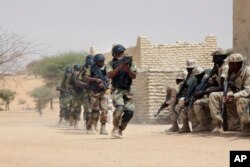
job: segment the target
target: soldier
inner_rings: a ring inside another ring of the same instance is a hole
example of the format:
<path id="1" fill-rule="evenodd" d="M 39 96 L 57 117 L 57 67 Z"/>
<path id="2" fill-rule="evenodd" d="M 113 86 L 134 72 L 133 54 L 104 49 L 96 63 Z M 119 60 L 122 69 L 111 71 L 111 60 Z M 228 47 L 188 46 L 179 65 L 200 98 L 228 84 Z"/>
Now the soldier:
<path id="1" fill-rule="evenodd" d="M 174 108 L 176 103 L 178 90 L 180 90 L 183 85 L 186 78 L 186 76 L 184 72 L 178 75 L 177 74 L 176 81 L 176 87 L 170 88 L 172 87 L 168 87 L 167 90 L 167 101 L 165 102 L 168 107 L 170 111 L 170 116 L 172 124 L 172 127 L 169 129 L 165 130 L 165 132 L 177 132 L 179 131 L 179 127 L 177 121 L 179 115 L 180 114 L 176 112 Z"/>
<path id="2" fill-rule="evenodd" d="M 212 126 L 211 118 L 210 116 L 211 114 L 209 110 L 208 104 L 209 100 L 208 95 L 212 92 L 221 91 L 221 87 L 224 81 L 227 76 L 228 70 L 228 66 L 226 62 L 224 62 L 227 57 L 231 52 L 232 51 L 227 50 L 227 51 L 220 49 L 218 49 L 218 50 L 212 53 L 214 66 L 212 70 L 211 70 L 207 80 L 207 86 L 198 92 L 196 92 L 195 97 L 197 99 L 194 103 L 194 108 L 193 106 L 194 113 L 199 122 L 199 125 L 193 128 L 193 131 L 196 132 L 205 131 L 209 131 Z"/>
<path id="3" fill-rule="evenodd" d="M 131 57 L 125 55 L 125 50 L 124 46 L 117 44 L 119 45 L 115 45 L 112 49 L 112 53 L 113 59 L 108 63 L 107 68 L 107 72 L 108 77 L 112 79 L 112 98 L 115 109 L 116 108 L 113 114 L 113 125 L 112 136 L 114 137 L 118 137 L 118 138 L 122 137 L 122 131 L 124 131 L 127 126 L 128 123 L 131 119 L 133 117 L 134 107 L 133 93 L 131 89 L 132 81 L 132 80 L 136 78 L 136 66 L 134 62 Z"/>
<path id="4" fill-rule="evenodd" d="M 229 64 L 228 79 L 227 79 L 230 84 L 231 82 L 230 86 L 228 83 L 228 85 L 231 90 L 232 91 L 228 92 L 225 100 L 226 101 L 227 111 L 229 113 L 235 117 L 239 117 L 240 118 L 240 122 L 242 126 L 244 131 L 249 131 L 250 129 L 249 125 L 250 121 L 249 112 L 249 108 L 250 86 L 250 69 L 249 67 L 244 65 L 243 63 L 244 59 L 242 55 L 238 53 L 234 53 L 229 56 L 228 60 Z M 220 104 L 222 103 L 223 97 L 223 92 L 214 92 L 210 94 L 209 99 L 209 106 L 213 120 L 216 122 L 216 126 L 213 130 L 212 132 L 215 133 L 219 133 L 223 132 L 222 126 L 223 122 L 223 121 L 220 110 Z"/>
<path id="5" fill-rule="evenodd" d="M 196 132 L 204 131 L 208 131 L 210 130 L 211 118 L 208 106 L 208 97 L 203 95 L 201 97 L 199 93 L 200 92 L 201 92 L 207 88 L 209 83 L 208 82 L 210 76 L 208 76 L 203 68 L 199 67 L 195 67 L 193 71 L 193 75 L 195 76 L 197 80 L 195 92 L 192 98 L 193 98 L 193 105 L 189 111 L 188 109 L 188 114 L 190 122 L 191 120 L 193 131 Z M 212 76 L 211 72 L 214 73 L 216 73 L 211 71 L 210 73 Z M 191 105 L 192 105 L 192 104 L 188 104 Z"/>
<path id="6" fill-rule="evenodd" d="M 60 117 L 59 121 L 59 125 L 61 125 L 63 118 L 67 123 L 69 119 L 69 100 L 70 96 L 69 85 L 67 84 L 67 80 L 72 73 L 72 69 L 71 67 L 67 67 L 65 70 L 63 78 L 61 82 L 61 85 L 57 87 L 57 91 L 60 91 L 59 99 L 60 105 L 60 113 L 59 117 Z"/>
<path id="7" fill-rule="evenodd" d="M 94 65 L 86 72 L 85 79 L 89 84 L 91 96 L 91 104 L 92 110 L 90 119 L 88 121 L 87 126 L 87 130 L 91 130 L 92 125 L 94 121 L 98 122 L 100 115 L 100 124 L 101 122 L 100 134 L 107 135 L 106 127 L 108 108 L 108 99 L 105 95 L 106 91 L 109 87 L 109 81 L 106 75 L 106 67 L 104 64 L 105 58 L 103 54 L 96 54 L 94 57 Z"/>
<path id="8" fill-rule="evenodd" d="M 85 63 L 82 67 L 82 69 L 81 73 L 78 78 L 76 84 L 83 89 L 83 105 L 84 111 L 83 113 L 84 127 L 87 127 L 87 123 L 91 116 L 91 101 L 90 90 L 88 86 L 88 83 L 85 82 L 84 79 L 86 73 L 93 64 L 94 62 L 94 56 L 92 55 L 88 55 L 87 57 L 86 55 Z"/>
<path id="9" fill-rule="evenodd" d="M 70 101 L 70 118 L 69 120 L 70 126 L 74 126 L 74 128 L 76 128 L 79 120 L 80 120 L 81 108 L 83 96 L 83 89 L 76 84 L 78 78 L 80 74 L 81 69 L 81 65 L 77 64 L 73 66 L 73 72 L 70 77 L 68 81 L 69 86 L 72 92 L 72 95 Z"/>
<path id="10" fill-rule="evenodd" d="M 185 98 L 187 95 L 191 90 L 196 81 L 196 79 L 195 77 L 191 75 L 196 63 L 197 62 L 193 59 L 188 59 L 186 69 L 188 73 L 184 83 L 182 84 L 181 85 L 176 96 L 177 97 L 176 100 L 174 108 L 176 112 L 171 116 L 173 126 L 174 127 L 169 129 L 169 132 L 177 132 L 178 129 L 180 130 L 178 131 L 179 133 L 183 133 L 190 132 L 190 130 L 188 124 L 188 118 L 186 113 L 182 113 L 181 111 L 183 110 L 184 106 L 184 102 Z M 183 125 L 180 129 L 179 128 L 177 122 L 177 120 L 180 114 L 182 115 L 182 121 Z"/>

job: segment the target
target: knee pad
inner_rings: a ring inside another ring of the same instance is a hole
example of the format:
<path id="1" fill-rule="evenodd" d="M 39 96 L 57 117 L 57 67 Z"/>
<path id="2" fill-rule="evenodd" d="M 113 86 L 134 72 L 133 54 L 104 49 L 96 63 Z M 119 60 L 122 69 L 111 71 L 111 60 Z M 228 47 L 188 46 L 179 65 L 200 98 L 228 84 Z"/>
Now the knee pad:
<path id="1" fill-rule="evenodd" d="M 117 111 L 123 112 L 124 110 L 124 106 L 122 105 L 118 105 L 120 106 L 116 106 L 118 107 L 114 110 Z"/>
<path id="2" fill-rule="evenodd" d="M 133 116 L 133 111 L 126 110 L 125 112 L 124 110 L 124 113 L 122 117 L 122 121 L 125 122 L 129 122 Z"/>
<path id="3" fill-rule="evenodd" d="M 124 111 L 125 107 L 124 109 L 124 106 L 118 106 L 113 113 L 113 116 L 116 117 L 120 117 Z"/>
<path id="4" fill-rule="evenodd" d="M 95 117 L 99 117 L 100 113 L 99 110 L 92 110 L 91 115 L 93 116 L 91 117 L 97 118 Z"/>
<path id="5" fill-rule="evenodd" d="M 85 117 L 87 122 L 91 117 L 91 113 L 90 112 L 86 112 L 86 116 Z"/>

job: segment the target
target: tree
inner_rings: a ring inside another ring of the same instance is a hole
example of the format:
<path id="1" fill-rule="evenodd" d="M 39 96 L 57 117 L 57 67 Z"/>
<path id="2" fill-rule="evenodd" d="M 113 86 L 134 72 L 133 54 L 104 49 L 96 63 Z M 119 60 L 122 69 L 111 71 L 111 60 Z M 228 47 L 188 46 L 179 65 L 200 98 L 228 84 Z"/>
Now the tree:
<path id="1" fill-rule="evenodd" d="M 36 53 L 40 52 L 37 50 L 35 50 L 35 46 L 31 42 L 26 40 L 24 36 L 18 36 L 17 34 L 11 33 L 7 31 L 0 28 L 0 76 L 4 76 L 4 75 L 13 73 L 20 69 L 22 65 L 22 61 L 24 56 Z"/>
<path id="2" fill-rule="evenodd" d="M 42 113 L 42 110 L 46 107 L 47 103 L 51 100 L 52 92 L 51 88 L 47 87 L 40 87 L 33 89 L 30 93 L 30 94 L 34 99 L 36 105 L 36 109 L 37 109 L 41 117 Z"/>
<path id="3" fill-rule="evenodd" d="M 8 111 L 9 111 L 9 104 L 13 101 L 16 94 L 17 93 L 8 89 L 1 89 L 0 92 L 0 97 L 5 103 L 5 110 Z"/>
<path id="4" fill-rule="evenodd" d="M 45 57 L 40 60 L 36 61 L 38 60 L 32 62 L 27 65 L 26 69 L 31 72 L 35 75 L 39 75 L 44 79 L 46 83 L 45 85 L 51 89 L 53 96 L 51 96 L 51 109 L 53 109 L 53 99 L 57 94 L 55 90 L 57 90 L 55 88 L 61 80 L 64 74 L 64 71 L 67 66 L 71 67 L 76 64 L 84 64 L 85 58 L 87 56 L 87 52 L 79 53 L 71 51 L 69 52 L 62 53 L 49 57 Z"/>

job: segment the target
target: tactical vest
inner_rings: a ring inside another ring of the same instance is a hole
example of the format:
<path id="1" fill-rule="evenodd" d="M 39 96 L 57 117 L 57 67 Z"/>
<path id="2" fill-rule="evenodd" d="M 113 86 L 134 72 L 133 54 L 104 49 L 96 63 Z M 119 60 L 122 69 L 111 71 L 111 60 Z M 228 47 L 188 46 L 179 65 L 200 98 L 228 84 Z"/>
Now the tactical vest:
<path id="1" fill-rule="evenodd" d="M 76 84 L 77 76 L 73 76 L 75 75 L 73 73 L 70 78 L 70 85 L 72 85 L 72 89 L 76 92 L 75 93 L 79 94 L 83 92 L 83 89 L 77 86 Z"/>
<path id="2" fill-rule="evenodd" d="M 116 88 L 124 90 L 129 90 L 131 85 L 132 85 L 132 80 L 130 76 L 129 77 L 128 73 L 122 70 L 120 70 L 116 76 L 112 78 L 112 85 L 115 89 Z M 113 63 L 112 65 L 113 69 L 117 68 L 120 64 L 121 63 Z M 117 60 L 113 59 L 113 62 L 118 61 L 120 60 Z M 131 66 L 131 65 L 132 64 L 128 65 Z"/>
<path id="3" fill-rule="evenodd" d="M 106 70 L 106 66 L 104 69 L 98 68 L 98 67 L 94 65 L 94 66 L 91 67 L 90 72 L 90 77 L 94 78 L 98 78 L 102 80 L 105 85 L 107 85 L 108 88 L 109 82 L 109 81 L 107 77 L 106 78 L 107 73 Z M 93 91 L 98 93 L 99 92 L 105 91 L 107 88 L 100 87 L 97 83 L 98 82 L 90 82 L 89 85 L 90 89 Z M 102 76 L 98 76 L 97 72 L 94 70 L 101 70 L 99 71 L 102 73 L 98 74 Z"/>

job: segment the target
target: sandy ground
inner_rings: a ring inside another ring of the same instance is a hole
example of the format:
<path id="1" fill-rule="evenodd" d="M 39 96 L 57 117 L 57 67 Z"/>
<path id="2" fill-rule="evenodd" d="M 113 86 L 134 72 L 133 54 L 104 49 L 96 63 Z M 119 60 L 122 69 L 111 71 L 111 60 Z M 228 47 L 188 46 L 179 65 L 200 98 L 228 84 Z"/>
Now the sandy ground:
<path id="1" fill-rule="evenodd" d="M 90 135 L 85 133 L 82 122 L 77 130 L 65 127 L 57 128 L 58 112 L 54 111 L 44 113 L 40 118 L 36 112 L 8 112 L 0 111 L 0 166 L 3 167 L 57 167 L 66 167 L 70 166 L 75 167 L 145 167 L 169 167 L 173 166 L 198 167 L 225 167 L 229 166 L 229 150 L 250 150 L 250 137 L 238 137 L 233 133 L 228 133 L 221 136 L 214 136 L 208 133 L 198 134 L 187 134 L 183 135 L 175 134 L 167 134 L 163 131 L 168 127 L 161 125 L 129 125 L 124 134 L 124 139 L 115 139 L 108 135 L 99 135 L 98 133 Z M 109 124 L 108 131 L 110 132 L 112 127 Z"/>

